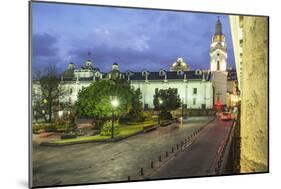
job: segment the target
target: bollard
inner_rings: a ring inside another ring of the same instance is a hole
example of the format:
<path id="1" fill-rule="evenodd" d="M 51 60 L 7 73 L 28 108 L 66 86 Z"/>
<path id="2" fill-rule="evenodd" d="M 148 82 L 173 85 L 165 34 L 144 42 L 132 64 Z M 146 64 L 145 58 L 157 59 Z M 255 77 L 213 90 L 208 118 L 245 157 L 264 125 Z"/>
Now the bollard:
<path id="1" fill-rule="evenodd" d="M 161 156 L 160 154 L 159 158 L 159 162 L 161 162 L 162 161 Z"/>
<path id="2" fill-rule="evenodd" d="M 172 146 L 172 153 L 174 153 L 174 148 Z"/>
<path id="3" fill-rule="evenodd" d="M 143 168 L 141 168 L 140 173 L 141 177 L 142 176 L 144 175 L 143 170 Z"/>
<path id="4" fill-rule="evenodd" d="M 176 146 L 177 146 L 177 149 L 179 149 L 178 143 Z"/>
<path id="5" fill-rule="evenodd" d="M 155 162 L 151 161 L 151 168 L 154 168 L 154 163 Z"/>
<path id="6" fill-rule="evenodd" d="M 132 180 L 131 179 L 129 175 L 128 177 L 128 181 Z"/>
<path id="7" fill-rule="evenodd" d="M 166 157 L 168 157 L 169 156 L 167 151 L 166 153 Z"/>

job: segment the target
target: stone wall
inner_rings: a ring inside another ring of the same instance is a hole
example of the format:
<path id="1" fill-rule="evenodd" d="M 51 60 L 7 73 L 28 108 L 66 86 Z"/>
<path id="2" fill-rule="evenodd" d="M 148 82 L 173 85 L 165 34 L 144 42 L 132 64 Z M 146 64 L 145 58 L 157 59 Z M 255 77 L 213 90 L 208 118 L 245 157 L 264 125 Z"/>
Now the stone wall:
<path id="1" fill-rule="evenodd" d="M 241 87 L 241 151 L 240 170 L 242 173 L 253 172 L 261 172 L 268 171 L 268 73 L 268 19 L 264 17 L 258 17 L 244 16 L 242 21 L 240 17 L 240 22 L 242 22 L 243 40 L 242 44 L 243 54 L 242 60 L 243 62 L 243 70 L 242 77 L 240 78 L 243 84 Z"/>

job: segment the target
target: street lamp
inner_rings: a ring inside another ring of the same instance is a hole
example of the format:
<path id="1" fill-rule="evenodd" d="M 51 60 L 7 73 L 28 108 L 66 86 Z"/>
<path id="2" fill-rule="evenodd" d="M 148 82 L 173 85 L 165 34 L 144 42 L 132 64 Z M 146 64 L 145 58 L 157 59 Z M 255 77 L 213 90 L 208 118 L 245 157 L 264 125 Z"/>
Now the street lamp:
<path id="1" fill-rule="evenodd" d="M 159 109 L 158 122 L 160 127 L 160 125 L 161 119 L 160 121 L 161 117 L 160 119 L 161 113 L 161 107 L 160 109 L 161 105 L 162 104 L 163 104 L 162 98 L 161 100 L 159 97 Z"/>
<path id="2" fill-rule="evenodd" d="M 112 128 L 111 138 L 114 138 L 114 110 L 119 104 L 118 100 L 115 98 L 114 99 L 113 98 L 111 102 L 112 110 L 112 127 L 111 130 Z"/>
<path id="3" fill-rule="evenodd" d="M 43 99 L 43 103 L 46 104 L 47 104 L 48 100 L 47 99 Z"/>

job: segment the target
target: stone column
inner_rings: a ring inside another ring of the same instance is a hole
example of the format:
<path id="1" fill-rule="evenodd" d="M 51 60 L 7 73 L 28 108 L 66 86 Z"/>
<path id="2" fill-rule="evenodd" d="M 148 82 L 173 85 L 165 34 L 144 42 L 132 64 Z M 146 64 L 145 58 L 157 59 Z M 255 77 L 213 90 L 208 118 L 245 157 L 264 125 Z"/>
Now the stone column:
<path id="1" fill-rule="evenodd" d="M 268 73 L 268 19 L 264 17 L 243 16 L 243 42 L 242 46 L 243 52 L 243 70 L 241 79 L 243 84 L 241 87 L 241 146 L 240 169 L 241 173 L 254 172 L 261 172 L 268 171 Z"/>

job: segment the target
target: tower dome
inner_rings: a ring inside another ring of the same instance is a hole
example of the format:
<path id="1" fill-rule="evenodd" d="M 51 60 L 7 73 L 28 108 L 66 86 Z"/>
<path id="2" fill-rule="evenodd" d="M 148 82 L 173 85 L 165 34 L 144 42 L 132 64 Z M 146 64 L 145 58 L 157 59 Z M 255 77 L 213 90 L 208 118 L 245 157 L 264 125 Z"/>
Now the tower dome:
<path id="1" fill-rule="evenodd" d="M 74 62 L 73 64 L 72 62 L 68 64 L 68 69 L 70 70 L 74 70 L 75 68 Z"/>
<path id="2" fill-rule="evenodd" d="M 218 18 L 218 19 L 215 26 L 215 32 L 212 38 L 212 42 L 215 43 L 224 43 L 225 41 L 225 37 L 222 31 L 222 24 L 219 17 Z"/>
<path id="3" fill-rule="evenodd" d="M 179 71 L 177 70 L 188 71 L 189 69 L 189 65 L 188 67 L 187 62 L 186 64 L 181 56 L 180 58 L 178 58 L 176 62 L 174 62 L 170 68 L 170 71 Z"/>
<path id="4" fill-rule="evenodd" d="M 118 63 L 114 62 L 112 65 L 112 70 L 118 70 L 119 72 L 119 67 Z"/>
<path id="5" fill-rule="evenodd" d="M 119 66 L 118 63 L 114 62 L 112 65 L 112 69 L 108 74 L 108 78 L 114 80 L 121 79 L 122 74 L 121 74 L 119 70 Z"/>

